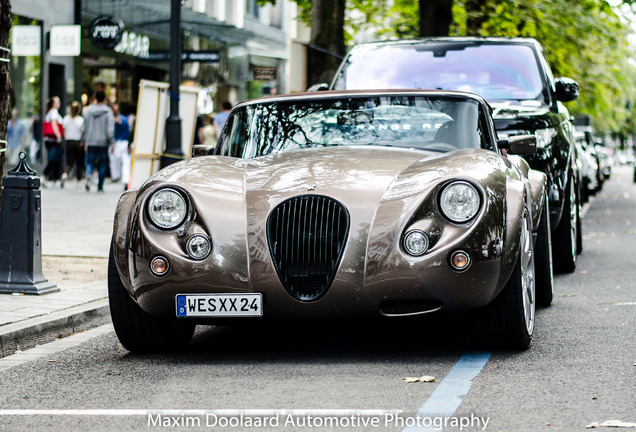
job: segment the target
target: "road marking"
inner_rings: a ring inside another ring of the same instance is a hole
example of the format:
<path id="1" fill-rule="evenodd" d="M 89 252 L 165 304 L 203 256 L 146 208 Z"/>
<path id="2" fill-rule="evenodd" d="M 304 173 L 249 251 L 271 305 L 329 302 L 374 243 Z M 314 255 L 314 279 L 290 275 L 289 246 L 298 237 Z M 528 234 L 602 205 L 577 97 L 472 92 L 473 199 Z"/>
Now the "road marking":
<path id="1" fill-rule="evenodd" d="M 416 419 L 448 418 L 452 417 L 462 401 L 462 397 L 466 395 L 470 389 L 473 380 L 480 372 L 489 360 L 491 355 L 489 352 L 476 352 L 466 354 L 459 360 L 413 417 Z M 438 431 L 443 430 L 438 427 L 427 427 L 415 426 L 402 429 L 402 432 L 417 432 Z"/>
<path id="2" fill-rule="evenodd" d="M 6 357 L 0 358 L 0 372 L 19 365 L 47 356 L 54 354 L 79 345 L 93 338 L 113 331 L 113 324 L 106 324 L 86 331 L 80 332 L 64 338 L 23 351 L 18 352 L 12 355 Z"/>
<path id="3" fill-rule="evenodd" d="M 227 416 L 250 416 L 254 417 L 261 416 L 294 416 L 301 417 L 305 416 L 380 417 L 402 414 L 404 410 L 354 409 L 214 409 L 210 410 L 200 409 L 186 409 L 182 410 L 174 409 L 13 409 L 0 409 L 0 417 L 5 416 L 111 416 L 147 416 L 151 415 L 176 416 L 204 416 L 208 415 Z"/>
<path id="4" fill-rule="evenodd" d="M 608 302 L 604 303 L 600 303 L 600 304 L 605 305 L 624 306 L 632 306 L 636 305 L 636 302 L 621 302 L 617 303 Z"/>

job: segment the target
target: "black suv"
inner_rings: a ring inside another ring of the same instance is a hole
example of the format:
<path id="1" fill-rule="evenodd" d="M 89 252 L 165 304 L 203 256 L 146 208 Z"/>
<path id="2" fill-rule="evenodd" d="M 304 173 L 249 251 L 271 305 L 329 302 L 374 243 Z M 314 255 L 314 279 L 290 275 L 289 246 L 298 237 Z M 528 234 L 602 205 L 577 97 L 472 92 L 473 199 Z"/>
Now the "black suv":
<path id="1" fill-rule="evenodd" d="M 344 59 L 331 85 L 314 86 L 314 89 L 330 89 L 339 90 L 409 88 L 456 90 L 472 92 L 484 97 L 491 105 L 499 138 L 522 134 L 535 134 L 537 141 L 538 153 L 526 157 L 531 167 L 545 172 L 548 178 L 553 252 L 555 267 L 562 272 L 574 272 L 577 254 L 582 250 L 578 177 L 572 125 L 569 112 L 562 103 L 577 99 L 579 90 L 577 83 L 569 78 L 554 78 L 542 52 L 540 44 L 535 39 L 515 38 L 438 38 L 367 43 L 355 46 Z"/>

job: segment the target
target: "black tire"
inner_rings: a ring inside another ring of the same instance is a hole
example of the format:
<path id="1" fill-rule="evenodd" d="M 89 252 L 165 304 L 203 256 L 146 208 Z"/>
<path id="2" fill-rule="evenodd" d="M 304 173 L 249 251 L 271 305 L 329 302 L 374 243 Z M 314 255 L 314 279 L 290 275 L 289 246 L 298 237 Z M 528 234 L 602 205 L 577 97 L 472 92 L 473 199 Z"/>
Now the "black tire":
<path id="1" fill-rule="evenodd" d="M 581 208 L 581 204 L 577 199 L 576 216 L 576 241 L 577 249 L 576 247 L 577 254 L 581 254 L 583 250 L 583 240 L 582 231 Z"/>
<path id="2" fill-rule="evenodd" d="M 537 306 L 544 307 L 550 306 L 553 300 L 553 292 L 554 288 L 553 279 L 553 273 L 552 250 L 551 231 L 548 200 L 547 195 L 544 198 L 545 202 L 545 206 L 542 212 L 537 233 L 537 238 L 535 246 L 535 265 L 536 287 L 536 300 Z"/>
<path id="3" fill-rule="evenodd" d="M 169 351 L 182 349 L 188 346 L 194 333 L 195 325 L 189 323 L 173 322 L 156 318 L 143 311 L 129 295 L 121 281 L 115 263 L 112 242 L 111 244 L 108 267 L 108 291 L 111 316 L 115 332 L 121 344 L 129 351 L 135 353 L 147 353 Z"/>
<path id="4" fill-rule="evenodd" d="M 530 346 L 534 329 L 536 297 L 534 271 L 534 247 L 532 243 L 532 231 L 531 222 L 527 210 L 524 213 L 524 219 L 521 238 L 520 245 L 520 252 L 513 273 L 503 290 L 484 311 L 486 328 L 490 335 L 490 340 L 495 347 L 512 350 L 525 350 Z"/>
<path id="5" fill-rule="evenodd" d="M 573 273 L 576 267 L 577 247 L 577 222 L 578 206 L 576 200 L 575 188 L 572 177 L 569 179 L 566 190 L 562 215 L 559 225 L 555 231 L 553 239 L 553 248 L 554 266 L 557 271 L 565 273 Z"/>

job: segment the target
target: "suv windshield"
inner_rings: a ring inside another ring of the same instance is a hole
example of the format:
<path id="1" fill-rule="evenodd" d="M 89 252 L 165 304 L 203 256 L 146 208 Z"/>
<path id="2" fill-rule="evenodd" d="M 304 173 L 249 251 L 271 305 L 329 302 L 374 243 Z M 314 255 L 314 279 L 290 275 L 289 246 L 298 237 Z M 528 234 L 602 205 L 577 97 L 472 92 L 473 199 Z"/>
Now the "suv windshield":
<path id="1" fill-rule="evenodd" d="M 492 149 L 492 141 L 487 134 L 487 125 L 481 104 L 471 98 L 446 96 L 384 96 L 282 100 L 278 102 L 263 102 L 237 107 L 232 113 L 221 137 L 217 154 L 236 157 L 249 158 L 287 151 L 317 147 L 375 145 L 421 149 L 443 152 L 466 148 L 481 148 Z"/>
<path id="2" fill-rule="evenodd" d="M 523 44 L 482 44 L 455 42 L 433 42 L 427 43 L 377 45 L 372 44 L 354 49 L 348 58 L 340 74 L 334 83 L 333 89 L 338 90 L 406 88 L 456 90 L 476 93 L 489 101 L 522 100 L 536 100 L 544 104 L 542 79 L 535 56 L 531 47 Z"/>

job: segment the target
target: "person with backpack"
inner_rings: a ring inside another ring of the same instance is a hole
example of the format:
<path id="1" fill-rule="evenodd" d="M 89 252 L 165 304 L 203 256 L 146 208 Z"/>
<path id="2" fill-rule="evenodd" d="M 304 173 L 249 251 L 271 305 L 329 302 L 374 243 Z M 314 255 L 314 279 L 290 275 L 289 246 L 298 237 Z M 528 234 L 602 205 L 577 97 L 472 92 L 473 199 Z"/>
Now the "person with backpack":
<path id="1" fill-rule="evenodd" d="M 85 186 L 87 193 L 91 191 L 93 170 L 97 167 L 98 177 L 97 192 L 104 192 L 103 187 L 109 162 L 109 147 L 114 145 L 114 115 L 112 110 L 105 102 L 106 96 L 104 90 L 98 90 L 95 94 L 95 102 L 86 108 L 84 112 L 84 129 L 82 135 L 82 140 L 85 144 L 87 153 L 86 156 L 86 172 L 87 176 Z"/>

